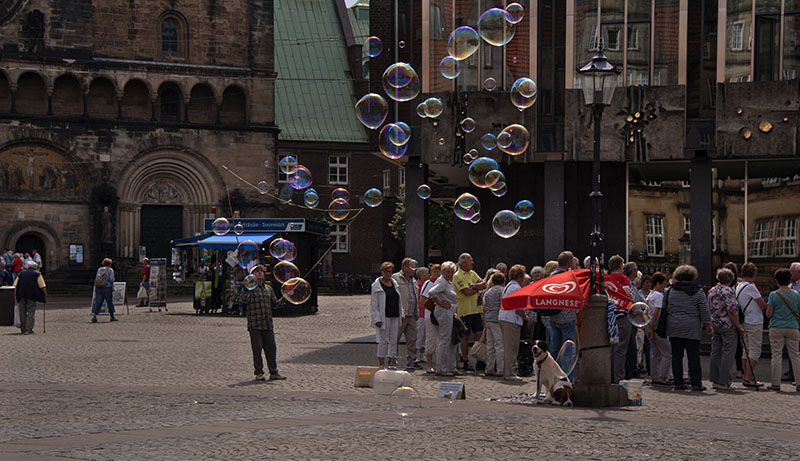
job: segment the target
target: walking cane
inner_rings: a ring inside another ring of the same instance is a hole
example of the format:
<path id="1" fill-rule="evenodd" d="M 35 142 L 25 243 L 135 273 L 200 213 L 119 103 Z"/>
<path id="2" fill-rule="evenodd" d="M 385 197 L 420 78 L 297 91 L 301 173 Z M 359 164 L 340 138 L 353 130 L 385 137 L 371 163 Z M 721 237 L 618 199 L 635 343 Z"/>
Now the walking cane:
<path id="1" fill-rule="evenodd" d="M 743 345 L 743 349 L 745 353 L 745 358 L 747 361 L 747 365 L 750 369 L 753 381 L 752 381 L 754 389 L 757 393 L 759 387 L 758 382 L 755 376 L 755 371 L 752 366 L 750 362 L 749 354 L 749 350 L 743 332 L 739 334 Z"/>
<path id="2" fill-rule="evenodd" d="M 43 311 L 42 309 L 43 317 L 43 333 L 46 333 L 46 303 L 43 303 Z"/>

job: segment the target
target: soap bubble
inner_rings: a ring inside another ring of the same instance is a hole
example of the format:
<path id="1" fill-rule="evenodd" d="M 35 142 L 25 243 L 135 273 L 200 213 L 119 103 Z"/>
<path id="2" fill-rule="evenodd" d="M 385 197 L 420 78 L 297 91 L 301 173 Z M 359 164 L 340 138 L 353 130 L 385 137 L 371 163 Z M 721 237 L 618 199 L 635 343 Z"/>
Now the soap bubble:
<path id="1" fill-rule="evenodd" d="M 505 182 L 503 181 L 498 181 L 495 185 L 490 188 L 493 195 L 497 197 L 501 197 L 507 194 L 507 187 Z"/>
<path id="2" fill-rule="evenodd" d="M 639 302 L 632 304 L 627 313 L 628 319 L 633 326 L 640 328 L 646 327 L 650 323 L 651 319 L 649 307 L 646 303 L 642 302 Z"/>
<path id="3" fill-rule="evenodd" d="M 561 347 L 557 355 L 556 361 L 561 368 L 567 375 L 571 374 L 578 362 L 578 350 L 575 342 L 571 340 L 566 340 Z"/>
<path id="4" fill-rule="evenodd" d="M 459 76 L 461 72 L 460 65 L 459 61 L 451 56 L 447 56 L 441 60 L 440 65 L 440 71 L 443 77 L 447 79 L 454 79 Z"/>
<path id="5" fill-rule="evenodd" d="M 470 117 L 466 117 L 468 118 L 463 119 L 460 124 L 462 130 L 467 133 L 473 132 L 476 126 L 475 121 Z"/>
<path id="6" fill-rule="evenodd" d="M 282 172 L 288 175 L 292 173 L 296 168 L 298 164 L 297 159 L 293 156 L 289 155 L 281 158 L 279 162 L 279 166 Z"/>
<path id="7" fill-rule="evenodd" d="M 291 279 L 296 277 L 300 277 L 300 272 L 296 265 L 291 262 L 287 261 L 280 261 L 274 266 L 273 271 L 273 276 L 276 280 L 282 284 Z"/>
<path id="8" fill-rule="evenodd" d="M 281 288 L 282 296 L 290 303 L 297 305 L 305 303 L 310 297 L 312 292 L 311 285 L 304 279 L 300 277 L 296 277 L 286 281 Z"/>
<path id="9" fill-rule="evenodd" d="M 405 41 L 401 41 L 403 40 L 399 41 L 398 46 L 398 47 L 402 49 L 403 48 L 404 48 L 406 44 Z"/>
<path id="10" fill-rule="evenodd" d="M 524 10 L 522 6 L 518 3 L 512 3 L 507 5 L 505 9 L 508 14 L 508 21 L 512 24 L 517 24 L 523 19 L 524 15 Z"/>
<path id="11" fill-rule="evenodd" d="M 308 188 L 312 183 L 312 177 L 310 171 L 305 166 L 299 165 L 295 170 L 289 177 L 289 183 L 292 188 L 296 190 L 300 190 Z"/>
<path id="12" fill-rule="evenodd" d="M 311 208 L 316 208 L 319 203 L 319 195 L 315 189 L 312 188 L 307 190 L 304 194 L 304 203 L 306 207 Z"/>
<path id="13" fill-rule="evenodd" d="M 480 213 L 480 203 L 476 197 L 469 193 L 463 193 L 456 201 L 453 208 L 455 213 L 458 218 L 467 221 L 473 218 L 475 215 Z"/>
<path id="14" fill-rule="evenodd" d="M 383 47 L 382 42 L 379 38 L 375 36 L 370 36 L 366 41 L 363 47 L 365 51 L 365 54 L 369 57 L 377 57 L 381 52 Z"/>
<path id="15" fill-rule="evenodd" d="M 396 138 L 394 139 L 401 140 L 404 135 L 404 131 L 395 124 L 387 124 L 381 131 L 378 137 L 378 143 L 379 149 L 384 156 L 391 159 L 398 159 L 405 155 L 407 148 L 407 143 L 400 145 L 395 144 L 392 140 L 392 136 L 399 136 L 400 139 Z"/>
<path id="16" fill-rule="evenodd" d="M 500 170 L 489 170 L 484 177 L 484 181 L 486 185 L 490 188 L 496 184 L 502 179 L 504 180 L 505 178 L 503 174 Z"/>
<path id="17" fill-rule="evenodd" d="M 297 255 L 297 251 L 295 245 L 291 242 L 285 239 L 286 245 L 285 243 L 286 248 L 282 256 L 276 259 L 289 262 L 294 260 Z"/>
<path id="18" fill-rule="evenodd" d="M 471 223 L 476 224 L 481 221 L 481 214 L 479 213 L 477 214 L 476 214 L 471 218 L 469 220 Z"/>
<path id="19" fill-rule="evenodd" d="M 417 97 L 420 91 L 420 78 L 410 64 L 399 62 L 391 65 L 387 68 L 382 77 L 382 81 L 383 87 L 388 96 L 394 100 L 401 102 L 409 101 Z"/>
<path id="20" fill-rule="evenodd" d="M 401 128 L 406 135 L 406 137 L 410 137 L 411 133 L 411 129 L 409 125 L 407 123 L 400 121 L 396 122 L 394 124 Z"/>
<path id="21" fill-rule="evenodd" d="M 421 184 L 417 189 L 417 193 L 418 197 L 424 200 L 430 198 L 431 194 L 431 187 L 426 184 Z"/>
<path id="22" fill-rule="evenodd" d="M 234 227 L 234 234 L 238 236 L 243 234 L 244 232 L 244 228 L 242 224 L 241 223 L 237 223 Z"/>
<path id="23" fill-rule="evenodd" d="M 374 93 L 370 93 L 363 96 L 355 105 L 355 109 L 358 120 L 366 127 L 372 129 L 378 129 L 384 122 L 388 113 L 388 105 L 384 98 L 378 94 Z"/>
<path id="24" fill-rule="evenodd" d="M 445 140 L 443 137 L 441 139 L 440 137 L 438 141 L 439 145 L 444 145 L 446 141 Z"/>
<path id="25" fill-rule="evenodd" d="M 416 112 L 419 117 L 423 118 L 427 118 L 427 116 L 425 112 L 426 105 L 424 101 L 418 104 L 416 108 Z"/>
<path id="26" fill-rule="evenodd" d="M 485 150 L 490 151 L 495 148 L 497 144 L 497 140 L 495 135 L 491 133 L 485 133 L 481 138 L 481 145 Z"/>
<path id="27" fill-rule="evenodd" d="M 332 191 L 331 196 L 332 200 L 341 199 L 347 201 L 351 200 L 350 199 L 350 195 L 348 190 L 340 187 L 341 188 L 337 188 Z"/>
<path id="28" fill-rule="evenodd" d="M 382 204 L 383 200 L 383 195 L 382 191 L 376 188 L 370 188 L 364 193 L 363 198 L 365 204 L 370 207 L 376 207 Z"/>
<path id="29" fill-rule="evenodd" d="M 489 77 L 484 80 L 484 88 L 488 91 L 493 91 L 496 87 L 496 81 L 493 77 Z"/>
<path id="30" fill-rule="evenodd" d="M 516 156 L 525 153 L 529 147 L 530 137 L 528 130 L 523 125 L 517 124 L 512 124 L 503 129 L 498 137 L 498 146 L 500 150 L 510 155 Z M 501 136 L 503 140 L 501 143 Z"/>
<path id="31" fill-rule="evenodd" d="M 285 204 L 291 202 L 294 189 L 287 182 L 281 189 L 279 193 L 279 200 Z"/>
<path id="32" fill-rule="evenodd" d="M 482 188 L 488 188 L 485 177 L 488 172 L 494 170 L 498 170 L 499 168 L 498 162 L 489 157 L 479 157 L 472 162 L 468 170 L 468 176 L 471 183 L 477 187 Z"/>
<path id="33" fill-rule="evenodd" d="M 388 138 L 389 141 L 396 146 L 403 146 L 408 142 L 410 138 L 409 134 L 410 130 L 408 132 L 402 128 L 399 124 L 388 123 L 381 130 L 379 136 Z"/>
<path id="34" fill-rule="evenodd" d="M 443 111 L 443 102 L 438 98 L 432 97 L 424 100 L 425 106 L 425 113 L 427 117 L 432 118 L 438 118 Z"/>
<path id="35" fill-rule="evenodd" d="M 212 230 L 214 234 L 221 236 L 227 234 L 231 229 L 230 223 L 227 219 L 223 217 L 224 218 L 219 218 L 215 219 L 212 223 Z"/>
<path id="36" fill-rule="evenodd" d="M 257 183 L 256 186 L 259 193 L 259 194 L 263 195 L 269 192 L 269 184 L 265 181 L 262 180 Z"/>
<path id="37" fill-rule="evenodd" d="M 463 155 L 462 160 L 464 163 L 468 165 L 472 163 L 475 159 L 475 158 L 472 154 L 468 152 Z"/>
<path id="38" fill-rule="evenodd" d="M 391 393 L 390 399 L 390 403 L 393 411 L 402 417 L 412 416 L 421 406 L 421 401 L 418 392 L 412 387 L 404 386 L 400 386 Z"/>
<path id="39" fill-rule="evenodd" d="M 481 156 L 480 155 L 477 149 L 473 148 L 468 151 L 468 153 L 475 159 Z"/>
<path id="40" fill-rule="evenodd" d="M 496 213 L 492 221 L 492 227 L 496 235 L 497 235 L 503 238 L 508 238 L 512 237 L 518 233 L 521 225 L 518 217 L 512 210 L 502 210 Z"/>
<path id="41" fill-rule="evenodd" d="M 258 282 L 256 276 L 252 274 L 249 274 L 244 278 L 242 282 L 245 288 L 249 290 L 253 290 L 258 286 Z"/>
<path id="42" fill-rule="evenodd" d="M 537 96 L 537 88 L 535 82 L 529 78 L 523 77 L 516 80 L 512 86 L 510 93 L 512 104 L 520 110 L 523 110 L 531 106 L 536 102 Z"/>
<path id="43" fill-rule="evenodd" d="M 287 253 L 294 250 L 294 246 L 292 242 L 288 240 L 282 238 L 278 238 L 273 240 L 270 244 L 269 248 L 269 252 L 272 257 L 282 260 Z"/>
<path id="44" fill-rule="evenodd" d="M 528 200 L 521 200 L 516 204 L 515 208 L 515 212 L 520 219 L 525 220 L 531 217 L 534 213 L 534 207 L 532 203 Z"/>
<path id="45" fill-rule="evenodd" d="M 466 59 L 472 55 L 477 51 L 480 41 L 478 33 L 472 28 L 468 26 L 463 26 L 454 30 L 450 35 L 448 41 L 448 51 L 450 56 L 460 61 Z"/>
<path id="46" fill-rule="evenodd" d="M 478 21 L 478 29 L 480 37 L 489 44 L 495 46 L 503 46 L 510 42 L 513 37 L 515 32 L 513 26 L 510 21 L 509 15 L 505 10 L 498 8 L 491 8 L 482 14 Z"/>
<path id="47" fill-rule="evenodd" d="M 340 221 L 344 219 L 349 215 L 350 211 L 349 212 L 350 206 L 348 201 L 340 198 L 337 198 L 332 201 L 328 207 L 328 215 L 335 221 Z"/>
<path id="48" fill-rule="evenodd" d="M 236 250 L 236 263 L 242 268 L 247 269 L 257 260 L 259 247 L 256 243 L 251 240 L 245 240 L 247 241 L 240 242 Z"/>
<path id="49" fill-rule="evenodd" d="M 265 168 L 269 168 L 270 164 L 269 160 L 264 160 L 264 166 Z"/>

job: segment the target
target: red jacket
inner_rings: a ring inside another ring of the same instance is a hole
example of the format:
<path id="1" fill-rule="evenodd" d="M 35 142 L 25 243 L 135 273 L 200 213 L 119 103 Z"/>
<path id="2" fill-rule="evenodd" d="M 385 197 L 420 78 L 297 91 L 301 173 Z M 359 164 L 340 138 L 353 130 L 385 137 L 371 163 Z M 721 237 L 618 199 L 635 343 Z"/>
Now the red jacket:
<path id="1" fill-rule="evenodd" d="M 11 270 L 13 273 L 17 273 L 21 272 L 23 264 L 22 258 L 16 257 L 12 260 Z"/>

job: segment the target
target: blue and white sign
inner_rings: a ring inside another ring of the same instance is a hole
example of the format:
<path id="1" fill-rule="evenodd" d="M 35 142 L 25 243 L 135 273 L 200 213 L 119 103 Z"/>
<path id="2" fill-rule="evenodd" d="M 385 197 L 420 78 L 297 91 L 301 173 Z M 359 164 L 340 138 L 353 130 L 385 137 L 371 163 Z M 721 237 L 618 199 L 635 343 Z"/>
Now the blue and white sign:
<path id="1" fill-rule="evenodd" d="M 321 235 L 328 235 L 329 231 L 327 224 L 300 218 L 296 219 L 274 218 L 228 218 L 232 225 L 236 225 L 241 224 L 245 233 L 267 233 L 290 232 L 306 232 Z M 204 232 L 212 232 L 212 225 L 214 219 L 205 218 L 204 221 Z"/>

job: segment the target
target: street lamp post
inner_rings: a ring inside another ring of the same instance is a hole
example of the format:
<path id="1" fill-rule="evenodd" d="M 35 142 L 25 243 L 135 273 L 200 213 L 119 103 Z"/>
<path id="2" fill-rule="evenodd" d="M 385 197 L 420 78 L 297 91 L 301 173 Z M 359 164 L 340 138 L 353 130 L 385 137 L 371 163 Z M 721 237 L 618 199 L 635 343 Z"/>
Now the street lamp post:
<path id="1" fill-rule="evenodd" d="M 601 47 L 591 61 L 578 71 L 586 105 L 591 106 L 594 126 L 593 189 L 590 195 L 592 206 L 592 230 L 590 238 L 590 295 L 587 307 L 582 315 L 579 374 L 578 381 L 574 387 L 574 400 L 576 405 L 601 407 L 628 405 L 627 392 L 620 385 L 611 383 L 611 354 L 609 337 L 607 327 L 608 297 L 604 289 L 602 267 L 604 260 L 604 238 L 601 227 L 600 154 L 601 119 L 604 108 L 610 104 L 617 82 L 619 72 L 608 60 Z"/>

